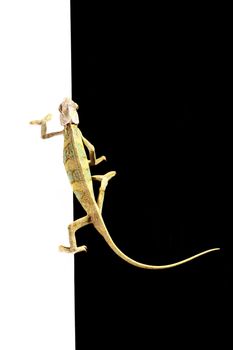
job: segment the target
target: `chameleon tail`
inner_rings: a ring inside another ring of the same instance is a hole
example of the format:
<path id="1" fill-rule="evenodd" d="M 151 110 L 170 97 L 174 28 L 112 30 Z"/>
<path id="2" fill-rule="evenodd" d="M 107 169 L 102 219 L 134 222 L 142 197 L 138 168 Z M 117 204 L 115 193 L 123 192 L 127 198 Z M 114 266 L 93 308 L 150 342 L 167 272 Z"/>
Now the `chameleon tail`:
<path id="1" fill-rule="evenodd" d="M 120 258 L 124 260 L 128 263 L 136 267 L 144 269 L 148 269 L 155 270 L 172 268 L 186 263 L 201 256 L 209 253 L 215 251 L 220 250 L 220 248 L 215 248 L 204 251 L 185 259 L 171 264 L 165 265 L 149 265 L 141 263 L 132 259 L 126 255 L 116 246 L 111 237 L 101 217 L 100 217 L 92 223 L 97 230 L 103 237 L 109 246 Z"/>

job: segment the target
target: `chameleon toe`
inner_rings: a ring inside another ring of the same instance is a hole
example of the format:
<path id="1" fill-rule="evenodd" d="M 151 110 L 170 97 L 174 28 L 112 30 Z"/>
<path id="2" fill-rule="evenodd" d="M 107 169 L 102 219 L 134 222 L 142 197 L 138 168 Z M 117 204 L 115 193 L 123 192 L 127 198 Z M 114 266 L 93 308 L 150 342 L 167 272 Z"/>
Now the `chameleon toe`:
<path id="1" fill-rule="evenodd" d="M 62 252 L 69 253 L 73 253 L 73 254 L 81 252 L 87 252 L 87 246 L 84 245 L 77 247 L 70 248 L 72 247 L 66 247 L 62 245 L 59 246 L 59 251 Z"/>
<path id="2" fill-rule="evenodd" d="M 109 180 L 116 175 L 116 171 L 111 171 L 107 173 L 103 176 Z"/>
<path id="3" fill-rule="evenodd" d="M 61 245 L 60 244 L 59 249 L 60 252 L 71 253 L 71 251 L 69 247 L 66 247 Z"/>

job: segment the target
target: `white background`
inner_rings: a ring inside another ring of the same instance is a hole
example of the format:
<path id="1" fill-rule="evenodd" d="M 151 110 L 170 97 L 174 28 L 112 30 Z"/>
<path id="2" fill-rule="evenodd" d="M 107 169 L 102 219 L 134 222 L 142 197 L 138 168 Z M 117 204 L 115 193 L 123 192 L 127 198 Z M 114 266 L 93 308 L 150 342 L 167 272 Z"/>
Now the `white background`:
<path id="1" fill-rule="evenodd" d="M 68 243 L 67 226 L 72 220 L 73 213 L 72 204 L 72 192 L 63 165 L 62 156 L 63 136 L 47 140 L 40 139 L 40 126 L 31 126 L 28 122 L 33 119 L 40 119 L 50 112 L 55 116 L 49 125 L 49 131 L 60 131 L 58 106 L 65 96 L 71 96 L 70 24 L 70 0 L 64 0 L 12 0 L 0 2 L 0 150 L 0 210 L 1 214 L 0 221 L 0 349 L 47 350 L 71 350 L 75 349 L 73 256 L 58 252 L 58 245 Z"/>

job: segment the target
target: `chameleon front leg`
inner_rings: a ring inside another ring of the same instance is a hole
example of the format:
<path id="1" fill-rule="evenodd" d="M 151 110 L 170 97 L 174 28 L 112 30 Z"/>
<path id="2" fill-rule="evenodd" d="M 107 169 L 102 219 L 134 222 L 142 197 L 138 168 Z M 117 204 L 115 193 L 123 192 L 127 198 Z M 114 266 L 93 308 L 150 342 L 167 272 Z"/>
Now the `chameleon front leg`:
<path id="1" fill-rule="evenodd" d="M 84 245 L 78 247 L 76 243 L 76 241 L 75 232 L 82 227 L 83 227 L 91 223 L 91 219 L 87 214 L 85 217 L 78 219 L 71 223 L 68 227 L 69 237 L 70 247 L 66 247 L 62 245 L 58 248 L 61 252 L 72 253 L 76 253 L 84 251 L 87 251 L 87 247 Z"/>
<path id="2" fill-rule="evenodd" d="M 105 191 L 109 180 L 116 175 L 116 171 L 111 171 L 104 175 L 96 175 L 92 176 L 93 181 L 94 180 L 101 181 L 101 186 L 100 184 L 99 192 L 97 200 L 97 204 L 99 208 L 101 213 L 102 213 L 103 203 L 105 195 Z"/>
<path id="3" fill-rule="evenodd" d="M 82 139 L 84 144 L 87 148 L 89 152 L 89 159 L 90 157 L 89 164 L 92 166 L 97 165 L 101 162 L 107 159 L 106 158 L 105 156 L 102 156 L 98 158 L 96 158 L 95 148 L 82 134 Z"/>
<path id="4" fill-rule="evenodd" d="M 51 137 L 59 135 L 64 134 L 64 130 L 63 130 L 56 132 L 47 133 L 47 122 L 52 119 L 52 115 L 51 114 L 47 114 L 43 119 L 39 120 L 34 120 L 29 123 L 32 125 L 41 125 L 41 138 L 44 139 L 51 138 Z"/>

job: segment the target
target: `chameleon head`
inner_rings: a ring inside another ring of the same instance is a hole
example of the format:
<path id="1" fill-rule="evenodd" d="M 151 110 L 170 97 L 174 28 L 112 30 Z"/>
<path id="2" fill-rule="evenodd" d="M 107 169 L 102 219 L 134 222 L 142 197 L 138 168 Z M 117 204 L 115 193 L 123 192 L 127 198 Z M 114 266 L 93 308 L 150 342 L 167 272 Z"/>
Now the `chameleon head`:
<path id="1" fill-rule="evenodd" d="M 60 118 L 60 122 L 63 126 L 69 123 L 79 124 L 79 119 L 77 111 L 78 107 L 79 108 L 78 104 L 77 104 L 69 98 L 65 98 L 63 102 L 59 105 Z"/>

